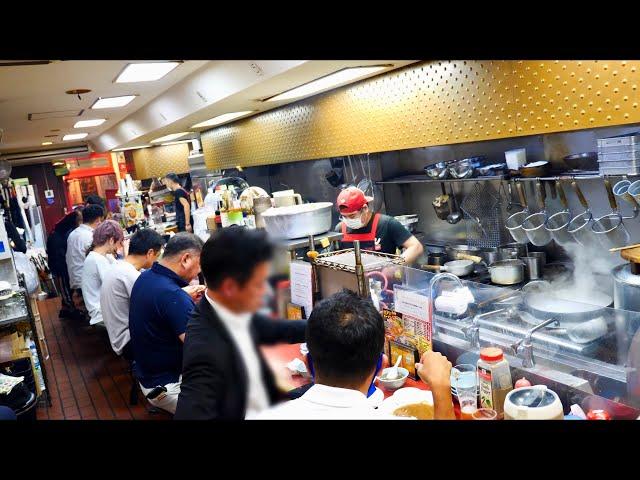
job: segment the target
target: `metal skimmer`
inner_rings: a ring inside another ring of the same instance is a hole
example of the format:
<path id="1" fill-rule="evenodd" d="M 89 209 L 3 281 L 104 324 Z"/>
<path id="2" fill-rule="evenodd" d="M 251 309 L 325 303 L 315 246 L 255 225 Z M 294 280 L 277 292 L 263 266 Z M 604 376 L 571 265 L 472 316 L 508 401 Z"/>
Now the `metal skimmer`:
<path id="1" fill-rule="evenodd" d="M 471 192 L 464 198 L 460 206 L 465 216 L 465 220 L 467 233 L 467 244 L 471 246 L 484 248 L 489 247 L 497 247 L 505 243 L 505 239 L 507 235 L 503 227 L 502 215 L 502 204 L 500 196 L 490 182 L 476 182 L 472 188 Z"/>

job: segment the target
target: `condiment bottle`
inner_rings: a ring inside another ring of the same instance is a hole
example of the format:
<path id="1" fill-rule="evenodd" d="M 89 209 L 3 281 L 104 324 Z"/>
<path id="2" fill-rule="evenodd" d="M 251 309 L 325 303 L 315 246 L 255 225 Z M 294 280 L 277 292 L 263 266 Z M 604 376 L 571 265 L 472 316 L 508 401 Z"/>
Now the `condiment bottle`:
<path id="1" fill-rule="evenodd" d="M 504 410 L 504 403 L 506 396 L 513 388 L 512 380 L 509 365 L 501 349 L 493 347 L 488 347 L 480 350 L 480 358 L 477 363 L 477 368 L 480 392 L 480 404 L 481 408 L 489 408 L 494 410 L 498 413 L 498 418 L 502 418 Z"/>

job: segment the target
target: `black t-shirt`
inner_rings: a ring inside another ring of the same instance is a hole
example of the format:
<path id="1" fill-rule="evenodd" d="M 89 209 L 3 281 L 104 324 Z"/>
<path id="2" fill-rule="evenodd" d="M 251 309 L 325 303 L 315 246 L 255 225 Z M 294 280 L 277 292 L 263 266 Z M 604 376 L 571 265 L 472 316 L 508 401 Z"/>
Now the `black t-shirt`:
<path id="1" fill-rule="evenodd" d="M 184 231 L 186 223 L 185 218 L 185 209 L 180 200 L 182 198 L 186 199 L 187 202 L 190 203 L 190 198 L 186 191 L 181 188 L 179 188 L 173 192 L 174 198 L 174 202 L 176 214 L 176 221 L 179 231 Z"/>
<path id="2" fill-rule="evenodd" d="M 401 249 L 403 245 L 412 235 L 405 227 L 394 218 L 381 213 L 376 232 L 376 242 L 360 242 L 361 248 L 389 254 L 395 254 L 397 248 Z M 360 234 L 370 233 L 375 215 L 374 215 L 366 226 L 362 228 L 353 230 L 347 227 L 347 233 Z M 341 241 L 342 248 L 352 248 L 354 243 Z M 336 227 L 336 232 L 342 232 L 342 221 Z M 376 243 L 381 247 L 376 250 Z"/>

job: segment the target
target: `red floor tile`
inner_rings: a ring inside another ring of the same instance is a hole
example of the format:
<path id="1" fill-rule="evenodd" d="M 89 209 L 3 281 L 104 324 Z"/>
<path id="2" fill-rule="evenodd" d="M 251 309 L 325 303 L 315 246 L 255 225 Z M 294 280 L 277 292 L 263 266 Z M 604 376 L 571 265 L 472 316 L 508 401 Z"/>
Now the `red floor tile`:
<path id="1" fill-rule="evenodd" d="M 149 407 L 140 394 L 138 405 L 129 405 L 129 396 L 131 385 L 131 379 L 127 362 L 115 355 L 110 346 L 106 330 L 77 324 L 70 320 L 58 318 L 59 299 L 53 299 L 38 303 L 50 355 L 49 359 L 43 362 L 47 370 L 52 407 L 43 402 L 38 405 L 37 412 L 38 419 L 75 419 L 94 420 L 98 419 L 149 420 L 169 420 L 172 416 L 164 412 L 153 414 L 149 413 Z"/>

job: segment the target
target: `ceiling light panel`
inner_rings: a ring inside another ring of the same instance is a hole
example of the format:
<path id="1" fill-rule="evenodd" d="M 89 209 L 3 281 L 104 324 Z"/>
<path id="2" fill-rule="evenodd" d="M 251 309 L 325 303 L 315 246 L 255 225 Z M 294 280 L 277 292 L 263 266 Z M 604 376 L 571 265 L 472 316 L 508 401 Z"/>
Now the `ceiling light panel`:
<path id="1" fill-rule="evenodd" d="M 222 114 L 205 121 L 199 123 L 192 126 L 192 128 L 199 128 L 213 126 L 222 124 L 248 115 L 256 111 L 240 111 L 238 112 L 233 112 Z"/>
<path id="2" fill-rule="evenodd" d="M 152 62 L 150 63 L 134 63 L 127 65 L 115 80 L 116 83 L 128 83 L 154 81 L 158 80 L 162 78 L 177 67 L 181 62 Z"/>
<path id="3" fill-rule="evenodd" d="M 125 106 L 135 99 L 137 95 L 124 95 L 126 96 L 110 97 L 101 97 L 97 99 L 91 107 L 91 109 L 96 109 L 117 108 Z"/>
<path id="4" fill-rule="evenodd" d="M 74 128 L 80 128 L 93 127 L 98 126 L 102 124 L 107 120 L 105 119 L 93 119 L 89 120 L 82 120 L 75 123 Z"/>

